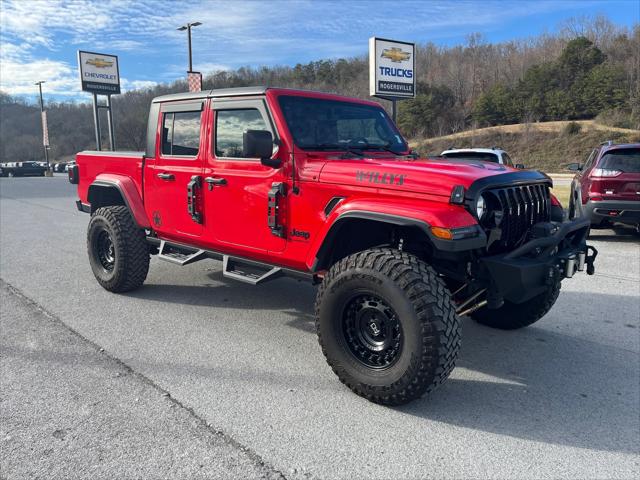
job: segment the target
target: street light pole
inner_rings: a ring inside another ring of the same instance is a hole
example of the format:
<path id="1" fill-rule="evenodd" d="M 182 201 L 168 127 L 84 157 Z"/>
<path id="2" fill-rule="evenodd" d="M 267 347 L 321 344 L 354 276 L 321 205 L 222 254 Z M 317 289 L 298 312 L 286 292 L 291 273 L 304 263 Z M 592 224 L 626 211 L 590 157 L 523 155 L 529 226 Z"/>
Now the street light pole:
<path id="1" fill-rule="evenodd" d="M 188 72 L 193 72 L 192 61 L 192 51 L 191 32 L 191 28 L 198 26 L 203 24 L 200 22 L 195 22 L 191 23 L 181 26 L 176 30 L 181 31 L 187 30 L 188 42 Z"/>
<path id="2" fill-rule="evenodd" d="M 39 93 L 41 112 L 41 118 L 43 118 L 44 110 L 43 102 L 42 85 L 46 81 L 39 81 L 34 84 L 39 86 Z M 48 156 L 48 150 L 47 145 L 44 144 L 44 138 L 46 125 L 42 121 L 43 137 L 43 145 L 44 149 L 45 161 L 47 165 L 48 172 L 50 168 Z"/>

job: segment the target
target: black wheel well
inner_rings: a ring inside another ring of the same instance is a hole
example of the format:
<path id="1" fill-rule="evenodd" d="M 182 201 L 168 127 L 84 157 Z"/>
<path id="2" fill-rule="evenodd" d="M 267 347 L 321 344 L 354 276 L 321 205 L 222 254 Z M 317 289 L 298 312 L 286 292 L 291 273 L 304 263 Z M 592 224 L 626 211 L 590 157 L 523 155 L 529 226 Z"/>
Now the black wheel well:
<path id="1" fill-rule="evenodd" d="M 387 247 L 398 248 L 402 243 L 402 249 L 424 259 L 430 256 L 431 244 L 425 232 L 417 225 L 402 225 L 384 221 L 364 218 L 346 218 L 336 222 L 331 228 L 317 254 L 314 267 L 315 271 L 325 270 L 338 261 L 354 253 L 377 247 Z"/>
<path id="2" fill-rule="evenodd" d="M 127 206 L 122 194 L 116 186 L 100 185 L 90 185 L 88 193 L 88 201 L 91 206 L 91 213 L 92 213 L 99 208 L 106 206 L 122 205 Z"/>

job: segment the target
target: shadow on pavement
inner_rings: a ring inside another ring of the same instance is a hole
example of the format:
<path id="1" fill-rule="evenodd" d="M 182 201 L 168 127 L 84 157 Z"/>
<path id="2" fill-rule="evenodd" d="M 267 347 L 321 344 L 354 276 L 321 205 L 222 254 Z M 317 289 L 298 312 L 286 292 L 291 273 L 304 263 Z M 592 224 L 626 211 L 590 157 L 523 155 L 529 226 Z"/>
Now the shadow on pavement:
<path id="1" fill-rule="evenodd" d="M 584 339 L 550 331 L 548 321 L 543 329 L 535 326 L 512 332 L 493 330 L 465 318 L 463 322 L 463 345 L 454 376 L 431 395 L 396 410 L 405 414 L 467 428 L 530 440 L 604 451 L 637 452 L 639 436 L 638 406 L 640 402 L 638 391 L 639 353 L 598 343 L 598 338 Z M 220 306 L 244 309 L 279 310 L 294 319 L 284 321 L 288 326 L 314 334 L 313 307 L 315 287 L 286 278 L 252 288 L 251 295 L 247 295 L 247 286 L 222 278 L 220 271 L 208 274 L 217 283 L 203 286 L 161 285 L 147 285 L 128 296 L 144 299 L 213 307 Z M 616 305 L 620 312 L 633 312 L 637 307 L 638 297 L 569 292 L 562 292 L 564 301 L 576 305 L 607 303 Z M 638 335 L 638 319 L 627 318 L 610 328 L 629 328 L 629 334 Z M 246 372 L 211 372 L 216 375 L 245 377 Z M 463 379 L 470 374 L 465 369 L 473 372 L 474 379 Z M 166 365 L 169 369 L 181 367 Z M 254 372 L 248 376 L 257 379 Z"/>

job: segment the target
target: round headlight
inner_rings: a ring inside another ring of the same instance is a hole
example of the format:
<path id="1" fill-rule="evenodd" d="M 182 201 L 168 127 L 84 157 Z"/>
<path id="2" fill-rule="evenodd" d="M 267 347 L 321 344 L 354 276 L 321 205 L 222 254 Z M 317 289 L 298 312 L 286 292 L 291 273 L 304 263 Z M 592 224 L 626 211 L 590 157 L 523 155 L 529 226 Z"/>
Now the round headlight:
<path id="1" fill-rule="evenodd" d="M 481 196 L 477 199 L 476 204 L 476 211 L 477 217 L 478 219 L 482 219 L 482 218 L 486 212 L 487 208 L 486 202 L 482 196 Z"/>

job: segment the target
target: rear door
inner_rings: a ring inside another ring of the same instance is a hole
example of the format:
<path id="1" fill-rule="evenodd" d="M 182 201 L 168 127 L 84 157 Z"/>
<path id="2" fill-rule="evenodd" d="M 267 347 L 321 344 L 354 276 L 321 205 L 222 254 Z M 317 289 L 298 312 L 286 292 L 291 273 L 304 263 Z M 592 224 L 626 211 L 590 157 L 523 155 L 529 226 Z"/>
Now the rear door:
<path id="1" fill-rule="evenodd" d="M 207 236 L 215 238 L 216 242 L 231 248 L 236 247 L 243 251 L 247 250 L 279 252 L 283 251 L 286 244 L 284 230 L 285 226 L 287 190 L 282 168 L 273 168 L 262 165 L 260 159 L 243 157 L 243 133 L 249 130 L 269 130 L 277 143 L 278 136 L 264 99 L 258 98 L 237 100 L 229 99 L 216 99 L 212 100 L 213 118 L 212 146 L 209 150 L 210 159 L 207 166 L 207 176 L 211 171 L 211 176 L 223 184 L 213 185 L 205 193 L 205 209 L 207 213 Z M 281 227 L 281 235 L 271 229 L 268 224 L 268 209 L 269 197 L 280 183 L 282 192 L 275 194 L 274 200 L 278 202 L 279 212 L 274 220 L 276 227 Z M 280 154 L 274 147 L 274 157 Z M 286 159 L 282 158 L 283 166 Z"/>
<path id="2" fill-rule="evenodd" d="M 151 162 L 147 161 L 146 168 L 151 170 L 145 178 L 152 183 L 151 188 L 145 188 L 146 197 L 145 202 L 148 206 L 153 228 L 163 237 L 185 242 L 185 236 L 200 237 L 203 228 L 201 188 L 195 184 L 201 184 L 205 153 L 200 147 L 203 130 L 203 99 L 195 102 L 179 103 L 166 103 L 161 106 L 159 120 L 160 135 L 157 144 L 155 161 Z M 194 210 L 190 210 L 190 205 L 193 201 Z"/>

